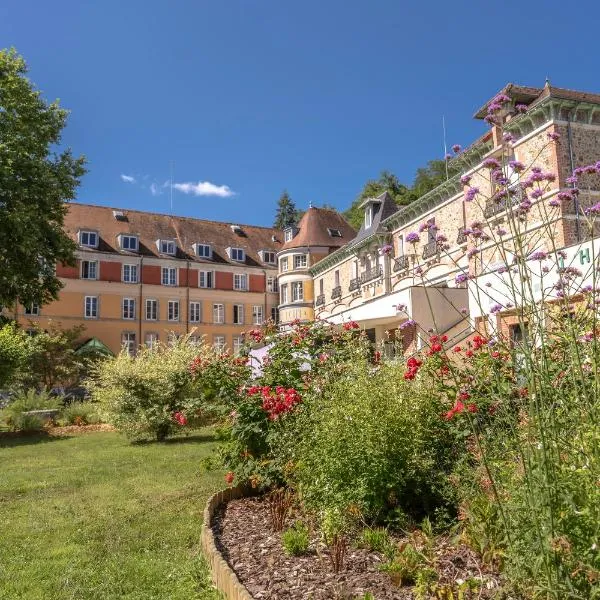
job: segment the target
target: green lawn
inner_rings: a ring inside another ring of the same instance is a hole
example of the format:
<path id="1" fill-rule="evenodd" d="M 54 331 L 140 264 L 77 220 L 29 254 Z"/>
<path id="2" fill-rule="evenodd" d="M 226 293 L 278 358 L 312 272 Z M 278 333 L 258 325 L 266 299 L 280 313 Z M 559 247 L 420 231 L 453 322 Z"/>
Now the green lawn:
<path id="1" fill-rule="evenodd" d="M 88 433 L 61 438 L 39 438 L 0 439 L 0 598 L 8 600 L 23 598 L 34 600 L 85 599 L 212 599 L 218 597 L 211 587 L 205 564 L 201 557 L 199 542 L 202 514 L 206 499 L 223 484 L 222 473 L 202 473 L 200 461 L 211 453 L 216 444 L 209 429 L 195 435 L 160 444 L 131 445 L 121 434 L 109 432 Z"/>

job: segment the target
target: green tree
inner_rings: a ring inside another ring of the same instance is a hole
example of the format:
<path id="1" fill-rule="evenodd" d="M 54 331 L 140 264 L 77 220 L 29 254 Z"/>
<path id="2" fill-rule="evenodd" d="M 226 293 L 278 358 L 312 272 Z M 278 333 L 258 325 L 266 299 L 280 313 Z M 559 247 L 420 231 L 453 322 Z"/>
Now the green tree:
<path id="1" fill-rule="evenodd" d="M 278 229 L 284 229 L 296 223 L 298 218 L 299 212 L 296 208 L 295 204 L 286 190 L 284 190 L 278 201 L 275 219 L 273 226 Z"/>
<path id="2" fill-rule="evenodd" d="M 10 386 L 19 380 L 27 370 L 32 350 L 29 336 L 22 330 L 13 323 L 2 326 L 4 327 L 0 328 L 0 389 Z"/>
<path id="3" fill-rule="evenodd" d="M 57 150 L 68 113 L 59 107 L 58 102 L 47 103 L 26 75 L 28 70 L 25 61 L 14 49 L 0 51 L 0 305 L 11 305 L 17 297 L 24 304 L 49 302 L 57 297 L 61 284 L 55 273 L 55 265 L 59 262 L 74 265 L 75 244 L 63 230 L 64 217 L 67 211 L 66 201 L 74 199 L 81 178 L 85 172 L 83 157 L 75 158 L 70 149 Z"/>

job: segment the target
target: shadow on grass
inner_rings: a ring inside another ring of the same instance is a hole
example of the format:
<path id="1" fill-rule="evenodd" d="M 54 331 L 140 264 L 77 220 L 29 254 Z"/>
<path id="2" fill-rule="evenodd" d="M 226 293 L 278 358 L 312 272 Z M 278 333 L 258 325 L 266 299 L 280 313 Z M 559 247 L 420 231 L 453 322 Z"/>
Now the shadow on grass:
<path id="1" fill-rule="evenodd" d="M 42 444 L 50 442 L 65 440 L 70 438 L 73 436 L 63 435 L 51 435 L 45 431 L 39 432 L 0 432 L 0 448 L 18 447 L 23 446 L 37 444 Z"/>
<path id="2" fill-rule="evenodd" d="M 155 440 L 139 440 L 131 442 L 135 445 L 154 445 L 189 444 L 212 442 L 216 441 L 216 436 L 213 434 L 196 434 L 194 435 L 168 438 L 161 441 Z"/>

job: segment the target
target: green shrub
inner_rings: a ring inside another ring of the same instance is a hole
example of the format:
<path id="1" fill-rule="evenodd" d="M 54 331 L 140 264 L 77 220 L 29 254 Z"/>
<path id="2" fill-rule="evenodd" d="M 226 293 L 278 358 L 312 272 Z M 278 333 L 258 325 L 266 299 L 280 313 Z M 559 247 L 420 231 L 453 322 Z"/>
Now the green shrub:
<path id="1" fill-rule="evenodd" d="M 282 533 L 282 543 L 287 554 L 291 556 L 295 556 L 303 554 L 307 552 L 309 545 L 309 531 L 305 524 L 297 521 L 294 525 Z"/>
<path id="2" fill-rule="evenodd" d="M 28 335 L 14 324 L 7 324 L 0 328 L 0 390 L 19 382 L 27 369 L 26 368 L 32 352 L 31 341 Z"/>
<path id="3" fill-rule="evenodd" d="M 24 413 L 20 413 L 10 418 L 10 422 L 9 424 L 12 430 L 17 431 L 22 431 L 26 432 L 42 430 L 47 420 L 37 415 L 26 414 Z"/>
<path id="4" fill-rule="evenodd" d="M 31 430 L 40 429 L 48 419 L 38 415 L 30 415 L 24 414 L 30 411 L 39 410 L 55 410 L 60 408 L 61 404 L 59 399 L 50 396 L 48 392 L 44 391 L 38 392 L 32 389 L 19 393 L 8 405 L 3 412 L 3 417 L 9 428 L 16 431 L 21 430 Z"/>
<path id="5" fill-rule="evenodd" d="M 101 422 L 101 419 L 98 413 L 98 406 L 93 403 L 87 402 L 80 402 L 76 401 L 61 410 L 61 420 L 68 425 L 82 425 L 95 424 Z"/>
<path id="6" fill-rule="evenodd" d="M 359 538 L 359 545 L 371 551 L 373 551 L 388 555 L 388 554 L 393 553 L 393 545 L 391 541 L 387 530 L 383 528 L 365 528 L 362 532 Z"/>

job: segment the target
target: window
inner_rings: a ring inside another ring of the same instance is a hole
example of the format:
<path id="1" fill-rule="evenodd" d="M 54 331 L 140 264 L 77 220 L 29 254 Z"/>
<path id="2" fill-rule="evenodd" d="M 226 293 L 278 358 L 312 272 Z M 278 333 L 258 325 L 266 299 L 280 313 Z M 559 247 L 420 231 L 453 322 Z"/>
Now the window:
<path id="1" fill-rule="evenodd" d="M 285 305 L 288 301 L 288 284 L 283 284 L 280 288 L 280 303 Z"/>
<path id="2" fill-rule="evenodd" d="M 98 245 L 98 235 L 96 232 L 88 231 L 79 231 L 79 241 L 80 245 L 90 247 L 96 248 Z"/>
<path id="3" fill-rule="evenodd" d="M 135 318 L 135 299 L 131 298 L 123 298 L 122 309 L 122 318 L 130 320 Z"/>
<path id="4" fill-rule="evenodd" d="M 95 261 L 81 260 L 81 278 L 83 279 L 96 280 L 98 277 L 98 263 L 99 262 Z"/>
<path id="5" fill-rule="evenodd" d="M 204 244 L 196 244 L 195 247 L 197 256 L 200 257 L 210 259 L 212 258 L 212 249 L 210 245 Z"/>
<path id="6" fill-rule="evenodd" d="M 279 312 L 277 307 L 272 307 L 271 310 L 271 319 L 273 322 L 273 323 L 277 324 L 279 320 Z"/>
<path id="7" fill-rule="evenodd" d="M 245 253 L 243 249 L 239 248 L 230 248 L 230 258 L 233 260 L 240 262 L 244 262 L 245 260 Z"/>
<path id="8" fill-rule="evenodd" d="M 240 290 L 245 291 L 248 289 L 247 282 L 247 275 L 245 274 L 236 274 L 238 273 L 234 274 L 234 290 Z"/>
<path id="9" fill-rule="evenodd" d="M 334 287 L 339 287 L 340 285 L 340 271 L 338 270 L 337 269 L 334 273 Z"/>
<path id="10" fill-rule="evenodd" d="M 158 335 L 159 334 L 150 332 L 145 334 L 145 345 L 151 350 L 152 350 L 157 346 L 158 342 Z"/>
<path id="11" fill-rule="evenodd" d="M 256 325 L 262 325 L 264 321 L 264 313 L 263 306 L 261 305 L 254 305 L 253 308 L 253 324 Z"/>
<path id="12" fill-rule="evenodd" d="M 170 300 L 168 303 L 168 321 L 179 321 L 179 300 Z"/>
<path id="13" fill-rule="evenodd" d="M 213 271 L 198 271 L 198 283 L 199 287 L 204 288 L 213 288 L 214 284 Z"/>
<path id="14" fill-rule="evenodd" d="M 331 238 L 332 237 L 342 237 L 341 231 L 337 229 L 328 228 L 328 232 Z"/>
<path id="15" fill-rule="evenodd" d="M 294 302 L 303 300 L 303 282 L 294 282 L 290 285 L 292 285 L 292 301 Z"/>
<path id="16" fill-rule="evenodd" d="M 319 293 L 320 295 L 324 295 L 324 280 L 322 277 L 319 281 Z"/>
<path id="17" fill-rule="evenodd" d="M 145 316 L 146 320 L 158 320 L 158 301 L 155 299 L 146 299 L 145 308 Z"/>
<path id="18" fill-rule="evenodd" d="M 161 254 L 176 255 L 176 245 L 173 241 L 167 240 L 158 240 L 157 246 Z"/>
<path id="19" fill-rule="evenodd" d="M 277 292 L 278 290 L 278 284 L 277 277 L 275 276 L 268 276 L 267 279 L 267 291 L 270 292 Z"/>
<path id="20" fill-rule="evenodd" d="M 273 264 L 276 262 L 275 252 L 268 251 L 264 251 L 263 250 L 262 255 L 263 262 Z"/>
<path id="21" fill-rule="evenodd" d="M 367 229 L 371 227 L 372 223 L 373 212 L 373 208 L 371 204 L 366 208 L 365 213 L 365 218 L 364 223 L 365 229 Z"/>
<path id="22" fill-rule="evenodd" d="M 244 306 L 239 304 L 234 304 L 233 307 L 233 320 L 234 324 L 243 324 L 244 322 Z"/>
<path id="23" fill-rule="evenodd" d="M 307 255 L 303 254 L 304 255 L 295 255 L 294 258 L 294 269 L 297 269 L 306 268 L 307 264 Z"/>
<path id="24" fill-rule="evenodd" d="M 121 249 L 134 252 L 138 250 L 138 240 L 137 236 L 125 235 L 121 235 Z"/>
<path id="25" fill-rule="evenodd" d="M 225 336 L 220 335 L 216 335 L 214 336 L 213 337 L 213 346 L 215 350 L 219 352 L 223 352 L 225 349 Z"/>
<path id="26" fill-rule="evenodd" d="M 294 233 L 293 228 L 289 227 L 291 228 L 286 228 L 284 231 L 284 241 L 287 242 L 292 240 L 294 236 Z"/>
<path id="27" fill-rule="evenodd" d="M 432 243 L 436 241 L 437 235 L 436 236 L 437 228 L 435 224 L 435 218 L 432 218 L 427 221 L 428 231 L 428 243 Z"/>
<path id="28" fill-rule="evenodd" d="M 137 274 L 137 265 L 133 264 L 124 264 L 122 271 L 122 281 L 128 283 L 137 283 L 138 279 Z"/>
<path id="29" fill-rule="evenodd" d="M 122 346 L 128 353 L 131 357 L 135 354 L 136 346 L 136 334 L 133 332 L 123 332 L 121 339 Z"/>
<path id="30" fill-rule="evenodd" d="M 283 257 L 285 258 L 281 258 L 280 263 L 280 270 L 281 272 L 285 272 L 288 271 L 288 257 Z"/>
<path id="31" fill-rule="evenodd" d="M 197 346 L 201 344 L 202 340 L 203 339 L 199 336 L 193 335 L 188 337 L 188 343 L 192 346 Z"/>
<path id="32" fill-rule="evenodd" d="M 189 321 L 196 323 L 201 321 L 201 302 L 190 302 Z"/>
<path id="33" fill-rule="evenodd" d="M 233 352 L 236 357 L 240 354 L 243 344 L 243 338 L 238 336 L 234 336 L 233 339 Z"/>
<path id="34" fill-rule="evenodd" d="M 94 296 L 85 296 L 84 303 L 84 314 L 85 318 L 98 318 L 98 298 Z"/>
<path id="35" fill-rule="evenodd" d="M 224 322 L 224 305 L 222 304 L 213 304 L 213 322 L 216 324 L 223 324 Z"/>
<path id="36" fill-rule="evenodd" d="M 166 267 L 162 267 L 162 285 L 175 286 L 177 285 L 177 277 L 176 268 Z"/>
<path id="37" fill-rule="evenodd" d="M 397 256 L 399 257 L 404 256 L 404 240 L 403 236 L 399 236 L 398 238 L 397 251 Z"/>

